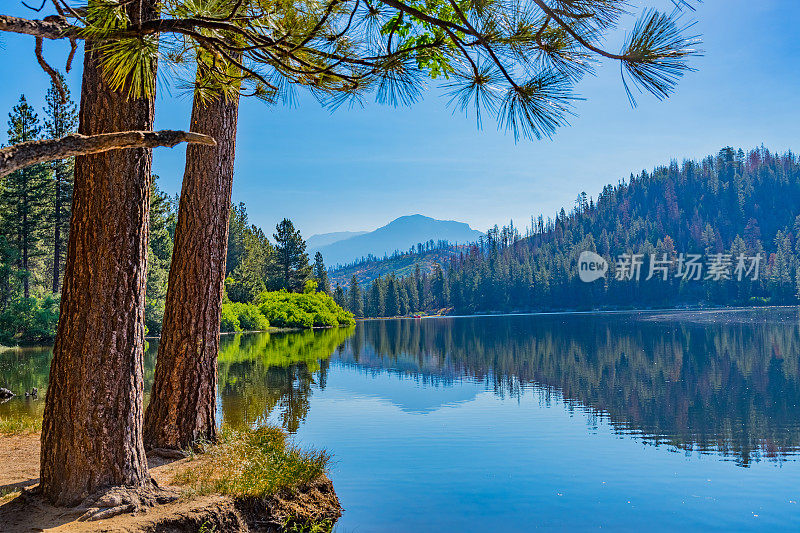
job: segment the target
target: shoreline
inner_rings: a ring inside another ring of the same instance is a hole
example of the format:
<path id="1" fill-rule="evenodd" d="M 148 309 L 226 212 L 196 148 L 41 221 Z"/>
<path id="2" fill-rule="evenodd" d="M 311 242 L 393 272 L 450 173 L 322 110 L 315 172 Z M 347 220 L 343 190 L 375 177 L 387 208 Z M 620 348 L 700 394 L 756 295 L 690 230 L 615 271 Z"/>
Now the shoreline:
<path id="1" fill-rule="evenodd" d="M 329 531 L 341 515 L 342 509 L 330 478 L 324 473 L 311 481 L 280 489 L 268 496 L 240 496 L 198 491 L 189 486 L 175 484 L 176 476 L 192 467 L 195 460 L 203 461 L 204 454 L 177 459 L 165 459 L 154 454 L 148 454 L 149 469 L 152 477 L 159 487 L 176 495 L 174 501 L 120 514 L 111 518 L 89 522 L 78 521 L 85 509 L 54 507 L 37 496 L 34 489 L 38 483 L 39 467 L 40 432 L 28 432 L 19 434 L 0 434 L 0 463 L 14 466 L 0 471 L 0 529 L 5 532 L 49 531 L 60 532 L 111 531 L 184 532 L 211 531 L 241 533 L 256 531 L 289 532 L 299 525 L 322 525 L 321 531 Z"/>
<path id="2" fill-rule="evenodd" d="M 672 312 L 712 312 L 741 311 L 765 309 L 800 309 L 800 304 L 794 305 L 770 305 L 748 306 L 701 306 L 679 307 L 654 307 L 607 309 L 579 310 L 535 311 L 485 312 L 470 314 L 434 314 L 417 316 L 366 317 L 356 318 L 356 321 L 369 321 L 402 319 L 411 320 L 453 318 L 470 318 L 516 316 L 549 316 L 572 315 L 615 314 Z"/>

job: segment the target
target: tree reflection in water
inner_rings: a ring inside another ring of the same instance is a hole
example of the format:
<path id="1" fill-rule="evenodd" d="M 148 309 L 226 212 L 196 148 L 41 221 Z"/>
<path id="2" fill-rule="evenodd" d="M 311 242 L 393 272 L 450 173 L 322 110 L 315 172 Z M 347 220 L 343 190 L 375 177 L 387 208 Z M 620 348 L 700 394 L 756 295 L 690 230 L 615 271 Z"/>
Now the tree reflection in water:
<path id="1" fill-rule="evenodd" d="M 222 418 L 234 426 L 259 424 L 274 415 L 287 430 L 294 433 L 306 418 L 314 389 L 324 390 L 331 365 L 363 372 L 366 380 L 376 373 L 388 372 L 411 376 L 420 382 L 449 387 L 464 379 L 478 381 L 499 396 L 521 398 L 525 391 L 533 388 L 542 402 L 562 401 L 569 409 L 586 413 L 592 421 L 606 419 L 615 431 L 658 445 L 664 444 L 686 452 L 719 453 L 744 466 L 764 458 L 780 462 L 800 448 L 800 327 L 796 308 L 742 311 L 645 314 L 543 315 L 365 321 L 352 328 L 269 334 L 241 334 L 222 337 L 219 361 L 219 392 Z M 0 405 L 0 415 L 40 416 L 51 352 L 48 348 L 0 352 L 0 385 L 19 392 L 39 387 L 39 400 L 16 399 Z M 145 359 L 145 387 L 150 387 L 156 349 L 152 343 Z"/>

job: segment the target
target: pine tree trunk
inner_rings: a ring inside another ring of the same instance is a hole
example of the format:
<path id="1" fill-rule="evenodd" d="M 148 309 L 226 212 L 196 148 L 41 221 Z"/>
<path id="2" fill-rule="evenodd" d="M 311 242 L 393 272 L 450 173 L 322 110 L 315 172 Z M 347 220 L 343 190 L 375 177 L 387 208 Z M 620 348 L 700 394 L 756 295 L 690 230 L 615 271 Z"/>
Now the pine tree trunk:
<path id="1" fill-rule="evenodd" d="M 60 269 L 61 247 L 61 227 L 63 223 L 61 210 L 62 196 L 61 186 L 62 180 L 62 174 L 63 170 L 61 166 L 57 164 L 55 172 L 55 187 L 54 210 L 54 229 L 53 268 L 52 291 L 54 294 L 58 294 L 60 289 Z"/>
<path id="2" fill-rule="evenodd" d="M 22 270 L 24 271 L 23 282 L 23 295 L 26 299 L 30 297 L 29 280 L 29 237 L 31 230 L 28 219 L 29 211 L 29 198 L 30 194 L 29 187 L 29 181 L 27 178 L 30 172 L 30 168 L 22 170 L 24 181 L 23 189 L 25 197 L 23 202 L 24 206 L 22 218 L 22 252 L 21 256 L 22 264 Z"/>
<path id="3" fill-rule="evenodd" d="M 203 104 L 196 97 L 193 105 L 191 131 L 210 135 L 216 139 L 217 147 L 194 145 L 187 146 L 186 165 L 181 194 L 173 255 L 169 275 L 165 311 L 153 386 L 145 418 L 145 442 L 147 447 L 186 448 L 199 439 L 213 441 L 216 437 L 216 389 L 222 294 L 226 267 L 228 231 L 238 114 L 238 95 L 225 100 L 222 96 Z"/>
<path id="4" fill-rule="evenodd" d="M 129 149 L 79 157 L 75 161 L 75 187 L 59 322 L 46 399 L 42 434 L 40 486 L 44 497 L 59 505 L 73 504 L 105 487 L 116 485 L 144 488 L 150 483 L 142 437 L 144 304 L 152 153 L 145 149 Z M 87 41 L 84 64 L 79 133 L 90 134 L 130 130 L 152 130 L 155 106 L 152 99 L 126 100 L 124 93 L 113 92 L 102 80 L 96 45 Z M 157 18 L 153 0 L 138 0 L 127 6 L 135 22 Z"/>

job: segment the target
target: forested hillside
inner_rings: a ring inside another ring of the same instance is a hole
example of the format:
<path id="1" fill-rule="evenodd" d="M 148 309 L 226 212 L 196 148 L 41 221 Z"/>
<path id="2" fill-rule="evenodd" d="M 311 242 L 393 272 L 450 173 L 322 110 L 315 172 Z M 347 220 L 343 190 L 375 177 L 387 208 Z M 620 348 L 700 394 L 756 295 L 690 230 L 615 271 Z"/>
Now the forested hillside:
<path id="1" fill-rule="evenodd" d="M 800 251 L 800 166 L 794 153 L 779 155 L 762 148 L 746 152 L 725 147 L 719 154 L 697 161 L 674 162 L 605 187 L 596 200 L 582 192 L 569 213 L 562 209 L 554 218 L 534 217 L 523 235 L 513 226 L 492 229 L 478 244 L 452 258 L 444 269 L 444 280 L 434 280 L 423 274 L 400 277 L 392 273 L 362 289 L 364 314 L 377 316 L 446 308 L 458 313 L 711 304 L 793 304 L 798 302 Z M 596 251 L 612 266 L 607 275 L 590 284 L 578 279 L 577 261 L 581 251 Z M 622 254 L 642 254 L 641 279 L 616 279 L 613 267 Z M 701 254 L 705 270 L 697 280 L 683 278 L 681 254 Z M 737 280 L 737 259 L 762 256 L 756 280 L 753 272 Z M 727 267 L 723 276 L 707 276 L 708 262 L 717 255 Z M 661 260 L 666 255 L 668 267 L 650 278 L 651 257 Z M 410 302 L 405 309 L 393 302 Z"/>
<path id="2" fill-rule="evenodd" d="M 412 251 L 402 252 L 398 251 L 389 256 L 382 258 L 370 258 L 356 261 L 348 265 L 337 267 L 329 272 L 331 286 L 340 285 L 346 288 L 351 282 L 354 275 L 359 284 L 370 284 L 377 278 L 393 274 L 398 277 L 405 277 L 413 274 L 418 266 L 423 274 L 433 274 L 435 264 L 446 265 L 453 259 L 459 256 L 461 252 L 469 249 L 468 245 L 452 245 L 446 241 L 435 242 L 430 241 L 426 243 L 421 243 Z"/>

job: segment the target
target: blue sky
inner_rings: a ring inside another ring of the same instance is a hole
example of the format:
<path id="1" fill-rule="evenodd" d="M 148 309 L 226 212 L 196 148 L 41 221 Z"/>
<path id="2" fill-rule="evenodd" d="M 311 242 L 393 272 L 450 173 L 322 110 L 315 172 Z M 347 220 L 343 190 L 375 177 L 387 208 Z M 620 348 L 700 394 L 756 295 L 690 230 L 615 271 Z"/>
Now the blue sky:
<path id="1" fill-rule="evenodd" d="M 240 113 L 234 200 L 246 202 L 252 220 L 270 232 L 280 218 L 291 217 L 306 236 L 331 231 L 373 229 L 401 215 L 419 213 L 437 218 L 465 221 L 480 231 L 512 219 L 521 227 L 535 214 L 552 215 L 563 206 L 569 208 L 582 190 L 595 197 L 604 185 L 675 159 L 703 157 L 726 145 L 748 149 L 763 144 L 774 151 L 800 150 L 800 40 L 795 33 L 800 7 L 797 0 L 705 0 L 693 16 L 698 24 L 692 29 L 702 35 L 705 55 L 691 62 L 698 70 L 682 80 L 674 97 L 662 102 L 643 94 L 636 109 L 630 108 L 620 80 L 618 64 L 607 62 L 578 86 L 578 93 L 587 100 L 576 103 L 577 116 L 551 140 L 514 142 L 512 135 L 498 132 L 490 119 L 478 131 L 474 119 L 452 111 L 435 85 L 426 91 L 424 100 L 409 108 L 395 108 L 369 103 L 362 108 L 344 108 L 331 113 L 303 94 L 296 107 L 268 106 L 254 100 L 243 101 Z M 32 37 L 3 35 L 1 55 L 4 78 L 0 86 L 0 113 L 6 114 L 22 92 L 40 110 L 48 79 L 35 62 Z M 157 106 L 157 128 L 187 129 L 192 98 L 174 87 L 161 86 Z M 154 167 L 165 190 L 177 193 L 182 178 L 185 148 L 155 150 Z M 67 53 L 62 44 L 46 43 L 45 54 L 53 65 L 62 65 Z M 75 95 L 80 87 L 80 60 L 68 78 Z M 1 11 L 18 14 L 26 13 L 15 0 L 8 0 Z M 650 1 L 649 5 L 669 7 L 668 0 Z M 618 38 L 611 36 L 608 47 L 616 50 Z"/>

